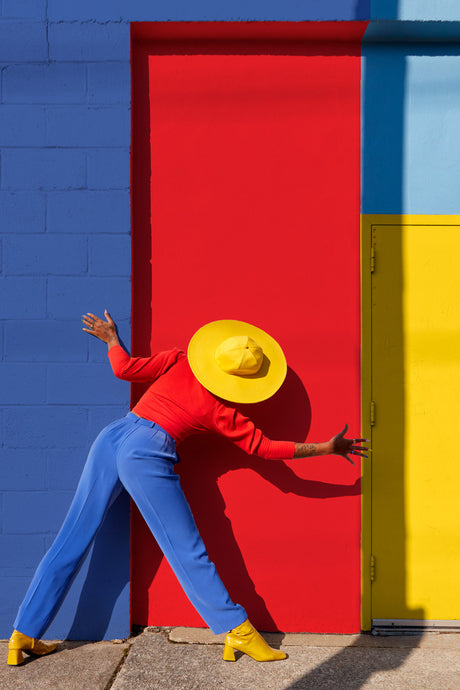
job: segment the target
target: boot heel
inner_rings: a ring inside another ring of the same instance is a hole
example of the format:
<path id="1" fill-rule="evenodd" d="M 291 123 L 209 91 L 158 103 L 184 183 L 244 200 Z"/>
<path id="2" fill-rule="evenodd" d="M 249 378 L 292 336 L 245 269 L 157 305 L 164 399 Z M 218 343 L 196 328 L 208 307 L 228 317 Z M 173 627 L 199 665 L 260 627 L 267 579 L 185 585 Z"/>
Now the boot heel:
<path id="1" fill-rule="evenodd" d="M 24 658 L 22 650 L 14 649 L 10 650 L 9 650 L 8 654 L 7 663 L 9 665 L 19 665 L 23 663 L 24 659 Z"/>
<path id="2" fill-rule="evenodd" d="M 235 656 L 234 649 L 226 643 L 225 644 L 223 654 L 223 660 L 227 661 L 231 661 L 234 662 L 235 660 Z"/>

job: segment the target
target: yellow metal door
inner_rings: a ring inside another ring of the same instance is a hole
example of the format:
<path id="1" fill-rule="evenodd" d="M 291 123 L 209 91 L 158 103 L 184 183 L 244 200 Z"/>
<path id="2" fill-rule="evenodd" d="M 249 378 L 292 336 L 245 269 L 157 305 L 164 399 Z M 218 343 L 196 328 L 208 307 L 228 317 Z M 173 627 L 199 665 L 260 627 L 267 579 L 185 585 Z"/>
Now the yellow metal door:
<path id="1" fill-rule="evenodd" d="M 372 463 L 371 551 L 371 613 L 374 626 L 389 624 L 398 625 L 423 620 L 432 622 L 433 627 L 452 626 L 460 617 L 460 457 L 458 440 L 460 424 L 460 225 L 415 223 L 404 224 L 403 216 L 398 224 L 371 224 L 371 354 L 372 440 L 374 451 Z"/>

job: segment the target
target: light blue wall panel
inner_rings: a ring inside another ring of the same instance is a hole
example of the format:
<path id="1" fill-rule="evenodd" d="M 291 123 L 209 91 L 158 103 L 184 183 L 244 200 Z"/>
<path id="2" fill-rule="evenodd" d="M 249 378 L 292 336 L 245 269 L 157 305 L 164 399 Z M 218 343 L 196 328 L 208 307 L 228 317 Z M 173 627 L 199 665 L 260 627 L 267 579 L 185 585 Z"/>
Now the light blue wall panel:
<path id="1" fill-rule="evenodd" d="M 456 0 L 371 0 L 370 5 L 370 9 L 371 19 L 383 19 L 416 20 L 456 21 L 460 20 L 460 3 Z"/>
<path id="2" fill-rule="evenodd" d="M 406 59 L 406 102 L 404 116 L 403 176 L 405 181 L 403 195 L 403 210 L 407 213 L 459 214 L 460 210 L 459 184 L 460 173 L 460 46 L 450 55 L 436 54 L 434 50 L 432 55 L 408 55 Z"/>
<path id="3" fill-rule="evenodd" d="M 458 180 L 460 175 L 460 140 L 458 124 L 460 120 L 460 44 L 428 44 L 424 47 L 409 45 L 384 44 L 364 47 L 363 92 L 362 210 L 366 213 L 459 214 Z"/>

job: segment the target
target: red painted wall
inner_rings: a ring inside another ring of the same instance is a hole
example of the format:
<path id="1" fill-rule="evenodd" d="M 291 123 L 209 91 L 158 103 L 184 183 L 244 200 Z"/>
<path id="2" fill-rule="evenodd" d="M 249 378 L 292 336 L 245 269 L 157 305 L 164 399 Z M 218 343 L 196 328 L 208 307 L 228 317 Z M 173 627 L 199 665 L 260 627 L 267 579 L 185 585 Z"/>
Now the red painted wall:
<path id="1" fill-rule="evenodd" d="M 270 332 L 283 346 L 290 368 L 285 385 L 272 400 L 244 408 L 269 437 L 287 440 L 326 440 L 348 421 L 352 433 L 359 436 L 360 360 L 359 234 L 360 38 L 366 24 L 268 24 L 134 25 L 133 48 L 133 353 L 140 354 L 174 346 L 186 347 L 191 334 L 205 322 L 223 317 L 250 321 Z M 233 598 L 245 606 L 253 623 L 263 630 L 346 632 L 359 631 L 360 585 L 360 505 L 359 470 L 336 456 L 310 460 L 268 461 L 248 456 L 220 438 L 192 438 L 179 448 L 181 481 L 210 554 Z M 132 623 L 199 626 L 204 624 L 187 600 L 136 510 L 132 513 Z"/>

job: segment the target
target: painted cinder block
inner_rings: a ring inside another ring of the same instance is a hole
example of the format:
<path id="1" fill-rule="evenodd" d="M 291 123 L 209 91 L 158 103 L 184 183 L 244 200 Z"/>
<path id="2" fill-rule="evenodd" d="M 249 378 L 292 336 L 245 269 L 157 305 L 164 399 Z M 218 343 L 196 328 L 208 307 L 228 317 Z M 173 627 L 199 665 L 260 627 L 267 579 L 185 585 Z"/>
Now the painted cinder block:
<path id="1" fill-rule="evenodd" d="M 88 91 L 88 99 L 89 103 L 102 104 L 118 103 L 125 104 L 130 104 L 130 88 L 131 78 L 130 63 L 126 61 L 127 62 L 89 63 L 87 67 Z"/>
<path id="2" fill-rule="evenodd" d="M 46 483 L 50 493 L 54 491 L 75 491 L 81 475 L 91 443 L 92 439 L 89 439 L 82 447 L 74 448 L 46 449 L 47 469 Z"/>
<path id="3" fill-rule="evenodd" d="M 3 277 L 0 282 L 0 289 L 2 297 L 0 311 L 2 319 L 13 319 L 44 318 L 46 315 L 46 279 L 41 277 Z"/>
<path id="4" fill-rule="evenodd" d="M 42 403 L 46 402 L 46 371 L 44 365 L 40 363 L 29 364 L 27 363 L 18 364 L 8 363 L 0 363 L 0 404 L 27 404 Z"/>
<path id="5" fill-rule="evenodd" d="M 129 258 L 131 250 L 131 239 L 130 235 L 104 235 L 100 234 L 89 237 L 89 272 L 91 275 L 122 276 L 130 276 L 130 263 Z"/>
<path id="6" fill-rule="evenodd" d="M 50 318 L 66 318 L 79 319 L 81 315 L 89 311 L 102 315 L 105 308 L 109 308 L 110 305 L 116 305 L 118 318 L 123 319 L 129 318 L 131 297 L 129 283 L 123 278 L 99 278 L 93 277 L 84 279 L 72 277 L 49 277 L 48 282 L 48 314 Z"/>
<path id="7" fill-rule="evenodd" d="M 12 628 L 12 623 L 16 615 L 19 606 L 26 592 L 27 588 L 30 583 L 30 575 L 18 576 L 7 575 L 0 577 L 0 588 L 3 593 L 7 592 L 8 596 L 2 597 L 2 607 L 0 607 L 0 629 L 5 631 L 4 636 L 5 638 L 11 634 Z M 41 539 L 36 537 L 37 540 Z"/>
<path id="8" fill-rule="evenodd" d="M 103 404 L 110 400 L 116 401 L 122 399 L 125 393 L 123 382 L 113 376 L 109 366 L 97 363 L 86 363 L 82 364 L 48 364 L 47 401 L 51 404 L 64 404 L 70 400 L 75 404 L 81 404 L 92 405 Z M 93 385 L 96 380 L 98 385 Z"/>
<path id="9" fill-rule="evenodd" d="M 77 106 L 56 106 L 46 109 L 47 127 L 46 142 L 47 146 L 76 146 L 80 147 L 129 145 L 130 133 L 130 112 L 128 106 L 98 107 Z"/>
<path id="10" fill-rule="evenodd" d="M 2 0 L 2 18 L 7 18 L 18 19 L 22 18 L 27 19 L 46 19 L 46 0 Z"/>
<path id="11" fill-rule="evenodd" d="M 81 325 L 79 320 L 68 321 L 47 319 L 48 320 L 21 320 L 5 322 L 4 332 L 5 362 L 70 362 L 87 361 L 87 347 L 77 335 Z"/>
<path id="12" fill-rule="evenodd" d="M 86 66 L 80 63 L 65 63 L 10 65 L 3 70 L 3 101 L 7 103 L 38 103 L 42 104 L 65 103 L 83 103 L 86 98 Z"/>
<path id="13" fill-rule="evenodd" d="M 101 232 L 118 233 L 125 233 L 130 231 L 130 198 L 129 191 L 94 191 L 83 190 L 71 192 L 49 194 L 47 204 L 47 228 L 49 232 L 68 232 L 77 233 L 84 232 L 89 234 Z"/>
<path id="14" fill-rule="evenodd" d="M 129 412 L 129 398 L 124 404 L 99 406 L 88 408 L 88 436 L 92 441 L 96 439 L 98 435 L 106 426 L 123 417 Z M 120 396 L 117 400 L 118 404 L 121 402 L 122 398 Z M 127 389 L 129 389 L 129 385 L 128 383 Z"/>
<path id="15" fill-rule="evenodd" d="M 31 565 L 39 562 L 45 551 L 43 537 L 35 535 L 23 534 L 20 535 L 0 534 L 0 551 L 3 557 L 3 564 L 1 570 L 1 575 L 29 576 Z M 1 598 L 5 601 L 8 597 Z M 8 590 L 1 590 L 4 592 Z"/>
<path id="16" fill-rule="evenodd" d="M 80 406 L 68 404 L 59 406 L 50 405 L 44 406 L 31 406 L 27 405 L 6 407 L 4 411 L 4 442 L 7 447 L 44 448 L 81 447 L 82 439 L 87 437 L 87 411 Z"/>
<path id="17" fill-rule="evenodd" d="M 87 156 L 87 185 L 89 189 L 99 190 L 110 189 L 121 189 L 128 190 L 130 185 L 130 155 L 129 148 L 121 149 L 102 148 L 88 151 Z"/>
<path id="18" fill-rule="evenodd" d="M 66 515 L 73 497 L 73 492 L 54 492 L 52 501 L 48 491 L 17 491 L 4 494 L 4 506 L 3 529 L 6 534 L 33 534 L 56 533 L 60 527 Z"/>
<path id="19" fill-rule="evenodd" d="M 0 485 L 3 491 L 14 491 L 20 489 L 24 491 L 29 490 L 42 490 L 47 488 L 47 456 L 48 450 L 32 448 L 25 449 L 21 448 L 10 448 L 2 447 L 0 450 Z"/>
<path id="20" fill-rule="evenodd" d="M 31 62 L 46 61 L 48 58 L 48 48 L 45 22 L 33 21 L 16 22 L 12 21 L 0 21 L 0 62 L 10 63 L 15 62 Z"/>
<path id="21" fill-rule="evenodd" d="M 18 190 L 51 189 L 61 190 L 71 188 L 81 188 L 85 186 L 85 154 L 78 150 L 56 149 L 44 149 L 4 149 L 2 153 L 2 184 L 4 189 Z"/>
<path id="22" fill-rule="evenodd" d="M 41 107 L 28 105 L 0 105 L 0 146 L 18 146 L 22 147 L 33 146 L 41 146 L 45 145 L 45 109 Z"/>
<path id="23" fill-rule="evenodd" d="M 57 23 L 51 22 L 48 27 L 48 34 L 50 57 L 51 61 L 73 61 L 77 62 L 112 61 L 128 61 L 130 57 L 130 26 L 128 22 L 123 23 L 110 21 L 104 23 L 84 22 L 69 23 L 61 21 Z"/>
<path id="24" fill-rule="evenodd" d="M 60 0 L 49 0 L 48 13 L 51 20 L 82 21 L 91 19 L 103 22 L 112 20 L 151 21 L 219 21 L 278 20 L 282 21 L 319 20 L 348 20 L 367 19 L 369 15 L 369 0 L 305 0 L 300 3 L 296 0 L 285 0 L 281 3 L 277 0 L 227 0 L 217 3 L 213 0 L 202 0 L 192 3 L 187 0 L 171 0 L 167 3 L 155 3 L 150 0 L 132 0 L 128 3 L 123 0 L 80 0 L 80 2 L 64 3 Z"/>
<path id="25" fill-rule="evenodd" d="M 0 207 L 2 210 L 0 224 L 2 232 L 9 232 L 18 233 L 22 232 L 33 233 L 41 233 L 45 231 L 45 213 L 46 199 L 44 194 L 40 192 L 12 192 L 0 191 Z"/>
<path id="26" fill-rule="evenodd" d="M 23 274 L 32 275 L 73 275 L 86 273 L 87 267 L 87 236 L 78 236 L 46 233 L 33 235 L 23 234 L 18 236 L 10 235 L 5 238 L 4 249 L 4 269 L 5 275 L 19 275 Z"/>

